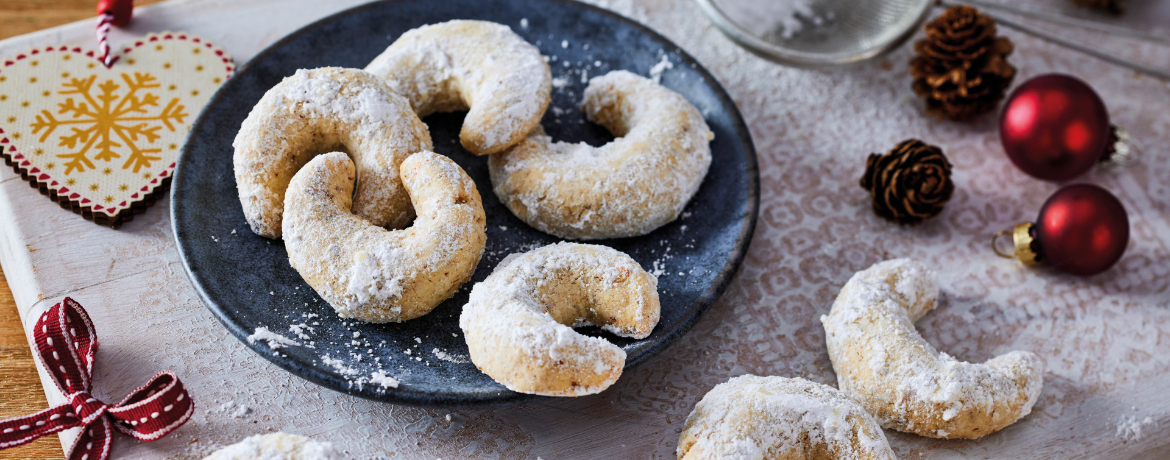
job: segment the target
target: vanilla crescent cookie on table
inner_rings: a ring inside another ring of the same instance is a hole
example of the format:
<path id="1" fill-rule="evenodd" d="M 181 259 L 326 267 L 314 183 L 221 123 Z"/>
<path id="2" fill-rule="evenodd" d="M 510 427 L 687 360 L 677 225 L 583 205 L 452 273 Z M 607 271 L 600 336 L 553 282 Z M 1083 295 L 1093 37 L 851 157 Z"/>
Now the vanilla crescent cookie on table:
<path id="1" fill-rule="evenodd" d="M 623 349 L 601 338 L 589 337 L 574 331 L 573 327 L 595 325 L 620 336 L 641 339 L 649 336 L 661 316 L 656 277 L 644 271 L 630 256 L 608 247 L 561 242 L 505 258 L 486 279 L 473 287 L 468 304 L 463 307 L 459 322 L 469 348 L 471 360 L 480 370 L 513 391 L 550 396 L 578 396 L 597 393 L 611 386 L 622 373 L 626 356 Z"/>
<path id="2" fill-rule="evenodd" d="M 460 135 L 463 147 L 477 155 L 495 154 L 518 142 L 537 126 L 550 101 L 552 80 L 550 70 L 539 50 L 503 25 L 487 21 L 456 20 L 420 27 L 406 32 L 370 63 L 365 70 L 383 79 L 393 90 L 407 98 L 420 118 L 435 112 L 468 110 Z"/>
<path id="3" fill-rule="evenodd" d="M 362 70 L 339 68 L 321 68 L 311 70 L 299 70 L 266 92 L 244 121 L 232 144 L 235 149 L 233 160 L 238 192 L 246 219 L 254 232 L 268 238 L 280 238 L 286 188 L 294 174 L 316 154 L 332 151 L 347 151 L 356 162 L 358 183 L 353 199 L 353 212 L 378 226 L 403 227 L 415 216 L 398 174 L 398 165 L 411 153 L 433 149 L 428 129 L 410 109 L 406 100 L 393 92 L 380 80 Z"/>
<path id="4" fill-rule="evenodd" d="M 625 71 L 615 71 L 592 79 L 584 93 L 583 109 L 590 120 L 605 127 L 618 138 L 601 147 L 555 142 L 539 128 L 513 148 L 489 158 L 490 176 L 496 195 L 517 217 L 541 231 L 567 239 L 595 239 L 629 237 L 646 234 L 676 219 L 701 184 L 711 162 L 710 141 L 714 136 L 699 111 L 682 96 L 650 80 Z"/>
<path id="5" fill-rule="evenodd" d="M 284 240 L 291 264 L 312 288 L 343 317 L 373 322 L 400 322 L 426 315 L 470 279 L 486 245 L 485 218 L 480 197 L 473 182 L 461 168 L 448 158 L 425 150 L 411 156 L 401 163 L 400 173 L 403 185 L 418 215 L 411 227 L 399 230 L 387 230 L 350 212 L 355 172 L 354 164 L 344 153 L 334 152 L 315 157 L 296 174 L 288 188 L 283 225 Z"/>
<path id="6" fill-rule="evenodd" d="M 995 432 L 1029 414 L 1041 391 L 1044 368 L 1043 360 L 1031 352 L 1013 351 L 979 364 L 964 362 L 938 351 L 920 336 L 912 323 L 935 307 L 939 289 L 934 274 L 920 263 L 909 259 L 896 259 L 878 263 L 852 277 L 838 295 L 829 314 L 822 317 L 829 355 L 838 377 L 838 388 L 856 400 L 880 421 L 883 427 L 934 438 L 973 439 Z"/>
<path id="7" fill-rule="evenodd" d="M 895 457 L 877 421 L 856 402 L 834 388 L 802 379 L 746 375 L 733 378 L 712 388 L 695 407 L 685 422 L 676 453 L 679 460 L 735 459 L 752 460 L 822 459 L 891 460 Z"/>

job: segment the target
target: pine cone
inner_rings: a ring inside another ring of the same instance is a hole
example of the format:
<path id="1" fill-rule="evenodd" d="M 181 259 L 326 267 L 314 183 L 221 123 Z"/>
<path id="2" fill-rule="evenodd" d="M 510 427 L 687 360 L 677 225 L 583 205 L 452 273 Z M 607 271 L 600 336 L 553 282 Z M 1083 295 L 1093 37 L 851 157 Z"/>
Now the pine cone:
<path id="1" fill-rule="evenodd" d="M 1112 14 L 1118 15 L 1123 12 L 1121 5 L 1122 0 L 1070 0 L 1070 2 L 1078 6 L 1082 7 L 1098 9 L 1106 11 Z"/>
<path id="2" fill-rule="evenodd" d="M 873 209 L 881 217 L 903 224 L 917 224 L 940 213 L 952 194 L 954 186 L 950 179 L 951 165 L 940 148 L 912 138 L 899 144 L 887 154 L 870 154 L 865 173 L 860 182 L 861 187 L 870 192 L 873 198 Z"/>
<path id="3" fill-rule="evenodd" d="M 914 79 L 913 88 L 916 94 L 926 99 L 926 111 L 936 117 L 964 120 L 995 110 L 1015 75 L 1016 69 L 1005 60 L 1014 48 L 1009 39 L 996 36 L 996 22 L 970 6 L 956 6 L 947 9 L 943 14 L 926 25 L 926 38 L 919 40 L 914 47 L 917 56 L 910 61 L 910 70 Z"/>

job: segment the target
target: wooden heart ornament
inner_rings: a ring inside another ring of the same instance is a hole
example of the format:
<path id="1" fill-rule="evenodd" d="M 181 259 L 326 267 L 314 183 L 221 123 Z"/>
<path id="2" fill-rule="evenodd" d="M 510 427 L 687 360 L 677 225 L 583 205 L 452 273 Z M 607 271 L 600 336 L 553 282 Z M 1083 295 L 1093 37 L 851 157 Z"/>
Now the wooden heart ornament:
<path id="1" fill-rule="evenodd" d="M 95 57 L 95 52 L 75 46 L 59 45 L 37 48 L 4 60 L 0 69 L 0 157 L 35 188 L 54 201 L 96 223 L 116 228 L 147 208 L 169 188 L 176 161 L 191 124 L 218 87 L 232 75 L 235 67 L 225 51 L 198 37 L 174 31 L 148 35 L 123 48 L 109 69 Z"/>

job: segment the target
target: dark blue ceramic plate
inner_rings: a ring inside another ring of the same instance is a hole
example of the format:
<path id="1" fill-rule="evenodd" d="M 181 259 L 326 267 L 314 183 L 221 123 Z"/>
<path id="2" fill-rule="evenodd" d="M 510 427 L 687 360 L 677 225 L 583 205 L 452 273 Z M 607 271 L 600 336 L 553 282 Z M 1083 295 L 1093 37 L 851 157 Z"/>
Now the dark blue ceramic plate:
<path id="1" fill-rule="evenodd" d="M 238 201 L 232 166 L 232 141 L 245 117 L 264 92 L 298 69 L 331 66 L 362 68 L 407 29 L 454 19 L 480 19 L 506 24 L 548 56 L 555 80 L 552 103 L 542 125 L 556 139 L 601 145 L 613 138 L 603 129 L 586 121 L 577 106 L 588 78 L 621 68 L 644 75 L 661 74 L 661 83 L 683 95 L 703 113 L 716 136 L 712 144 L 713 161 L 703 185 L 680 219 L 646 236 L 599 242 L 625 252 L 658 277 L 662 316 L 652 335 L 644 340 L 623 339 L 595 329 L 582 332 L 607 338 L 626 349 L 630 367 L 659 353 L 689 329 L 725 289 L 746 253 L 756 220 L 758 204 L 758 172 L 751 138 L 733 102 L 709 73 L 667 39 L 641 25 L 602 9 L 562 0 L 511 0 L 502 2 L 409 0 L 374 3 L 342 12 L 298 30 L 256 56 L 220 89 L 194 124 L 173 178 L 172 223 L 181 256 L 201 299 L 230 332 L 262 356 L 294 374 L 334 390 L 380 401 L 432 406 L 500 403 L 530 398 L 506 389 L 467 362 L 467 349 L 457 322 L 468 295 L 470 282 L 430 314 L 402 324 L 365 324 L 340 320 L 290 266 L 282 242 L 255 236 L 249 229 Z M 483 280 L 504 256 L 559 241 L 518 221 L 493 195 L 485 159 L 467 153 L 457 141 L 463 113 L 432 115 L 424 120 L 430 128 L 436 151 L 453 159 L 477 182 L 487 216 L 487 247 L 471 282 Z"/>

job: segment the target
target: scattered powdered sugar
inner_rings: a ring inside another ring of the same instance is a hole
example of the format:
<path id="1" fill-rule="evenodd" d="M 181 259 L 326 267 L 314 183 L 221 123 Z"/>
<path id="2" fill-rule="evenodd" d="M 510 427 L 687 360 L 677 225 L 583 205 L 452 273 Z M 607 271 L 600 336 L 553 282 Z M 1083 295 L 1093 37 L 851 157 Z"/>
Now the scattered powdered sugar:
<path id="1" fill-rule="evenodd" d="M 320 357 L 322 363 L 334 369 L 339 374 L 348 377 L 352 377 L 358 375 L 360 372 L 352 367 L 350 367 L 346 361 L 334 358 L 328 355 L 323 355 Z"/>
<path id="2" fill-rule="evenodd" d="M 329 355 L 320 356 L 322 364 L 330 367 L 336 372 L 346 379 L 350 387 L 362 388 L 367 384 L 372 384 L 383 390 L 397 388 L 401 385 L 401 381 L 397 378 L 392 376 L 384 369 L 379 369 L 375 370 L 368 375 L 354 367 L 354 365 L 344 360 L 335 358 Z M 376 361 L 375 366 L 381 366 L 382 360 L 380 356 Z M 360 355 L 356 355 L 355 360 L 361 362 Z M 355 357 L 355 353 L 351 353 L 351 358 Z"/>
<path id="3" fill-rule="evenodd" d="M 455 354 L 451 354 L 438 348 L 434 348 L 431 353 L 437 357 L 440 360 L 458 364 L 466 363 L 470 362 L 469 357 Z"/>
<path id="4" fill-rule="evenodd" d="M 655 84 L 660 83 L 662 75 L 665 71 L 673 68 L 674 66 L 671 62 L 667 54 L 663 53 L 661 56 L 661 60 L 649 69 L 650 78 Z"/>
<path id="5" fill-rule="evenodd" d="M 248 343 L 254 343 L 259 340 L 267 342 L 268 346 L 274 350 L 278 349 L 285 346 L 301 346 L 302 344 L 297 341 L 276 333 L 270 331 L 267 327 L 262 326 L 255 328 L 254 333 L 247 337 Z"/>
<path id="6" fill-rule="evenodd" d="M 1152 417 L 1147 416 L 1140 420 L 1135 416 L 1121 416 L 1116 426 L 1116 437 L 1128 441 L 1140 441 L 1143 436 L 1143 427 L 1154 426 L 1155 422 Z"/>
<path id="7" fill-rule="evenodd" d="M 237 443 L 220 449 L 203 460 L 340 460 L 345 457 L 328 442 L 319 442 L 306 437 L 280 432 L 263 435 L 253 435 Z"/>
<path id="8" fill-rule="evenodd" d="M 217 412 L 223 414 L 228 415 L 234 418 L 244 418 L 247 414 L 251 413 L 251 409 L 245 405 L 236 403 L 235 401 L 229 401 L 219 406 Z"/>
<path id="9" fill-rule="evenodd" d="M 656 277 L 661 277 L 666 274 L 664 268 L 666 263 L 662 260 L 653 260 L 652 263 L 652 268 L 650 271 L 651 274 Z"/>
<path id="10" fill-rule="evenodd" d="M 295 335 L 302 340 L 309 340 L 312 338 L 305 331 L 313 332 L 313 328 L 306 323 L 302 323 L 298 324 L 293 324 L 289 326 L 289 331 Z"/>
<path id="11" fill-rule="evenodd" d="M 380 370 L 372 373 L 369 379 L 370 383 L 381 386 L 383 389 L 392 388 L 397 388 L 401 382 L 385 373 L 385 371 Z"/>
<path id="12" fill-rule="evenodd" d="M 248 406 L 243 405 L 239 405 L 232 411 L 231 416 L 235 418 L 242 418 L 246 415 L 252 411 Z"/>

